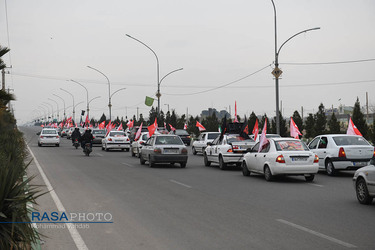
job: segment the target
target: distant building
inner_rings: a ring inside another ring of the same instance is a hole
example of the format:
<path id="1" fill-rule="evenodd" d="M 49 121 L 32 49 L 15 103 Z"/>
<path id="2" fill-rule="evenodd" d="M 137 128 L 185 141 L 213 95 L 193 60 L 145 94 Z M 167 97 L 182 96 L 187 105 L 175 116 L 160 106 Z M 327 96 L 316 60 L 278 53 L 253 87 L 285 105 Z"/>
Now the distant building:
<path id="1" fill-rule="evenodd" d="M 206 119 L 206 118 L 215 114 L 218 119 L 221 119 L 225 117 L 230 118 L 230 114 L 225 110 L 221 110 L 219 113 L 215 108 L 210 108 L 207 110 L 202 110 L 201 113 L 201 119 Z"/>

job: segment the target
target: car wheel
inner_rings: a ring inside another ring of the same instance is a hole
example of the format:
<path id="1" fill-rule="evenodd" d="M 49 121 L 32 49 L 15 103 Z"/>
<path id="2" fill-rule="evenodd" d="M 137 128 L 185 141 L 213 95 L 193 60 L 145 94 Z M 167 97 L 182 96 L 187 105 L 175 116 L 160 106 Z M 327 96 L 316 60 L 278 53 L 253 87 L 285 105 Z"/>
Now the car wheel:
<path id="1" fill-rule="evenodd" d="M 205 152 L 204 154 L 204 165 L 208 167 L 209 166 L 211 165 L 211 162 L 209 161 L 208 160 L 207 154 Z"/>
<path id="2" fill-rule="evenodd" d="M 267 181 L 271 181 L 273 180 L 273 176 L 269 167 L 267 166 L 265 166 L 264 171 L 264 176 L 266 180 Z"/>
<path id="3" fill-rule="evenodd" d="M 105 144 L 105 151 L 109 152 L 107 151 L 109 151 L 109 147 L 108 149 L 107 144 Z"/>
<path id="4" fill-rule="evenodd" d="M 122 151 L 126 150 L 122 148 L 121 151 Z"/>
<path id="5" fill-rule="evenodd" d="M 187 164 L 186 162 L 182 162 L 181 164 L 180 162 L 180 167 L 183 168 L 185 168 Z"/>
<path id="6" fill-rule="evenodd" d="M 129 152 L 131 150 L 128 148 L 126 148 L 126 152 Z"/>
<path id="7" fill-rule="evenodd" d="M 154 162 L 152 162 L 151 157 L 152 156 L 149 156 L 148 163 L 149 163 L 149 167 L 152 168 L 155 166 Z"/>
<path id="8" fill-rule="evenodd" d="M 141 154 L 139 158 L 140 160 L 140 164 L 143 165 L 144 165 L 146 161 L 143 159 L 143 158 Z"/>
<path id="9" fill-rule="evenodd" d="M 137 150 L 137 157 L 140 158 L 140 154 L 141 155 L 138 147 Z"/>
<path id="10" fill-rule="evenodd" d="M 41 143 L 38 142 L 38 146 L 41 147 Z"/>
<path id="11" fill-rule="evenodd" d="M 305 178 L 306 182 L 312 182 L 314 179 L 315 175 L 313 174 L 309 175 L 306 175 Z"/>
<path id="12" fill-rule="evenodd" d="M 248 169 L 245 161 L 243 161 L 242 164 L 242 172 L 244 176 L 250 176 L 251 173 Z"/>
<path id="13" fill-rule="evenodd" d="M 197 153 L 197 152 L 194 146 L 193 145 L 192 150 L 193 155 L 196 155 Z"/>
<path id="14" fill-rule="evenodd" d="M 365 204 L 367 205 L 372 203 L 373 197 L 372 198 L 369 194 L 365 180 L 362 178 L 361 178 L 357 180 L 356 185 L 356 195 L 358 200 L 361 204 Z"/>
<path id="15" fill-rule="evenodd" d="M 104 152 L 104 149 L 103 144 L 101 148 Z"/>
<path id="16" fill-rule="evenodd" d="M 335 176 L 337 171 L 335 169 L 333 164 L 331 160 L 327 160 L 326 163 L 326 167 L 325 165 L 327 173 L 330 176 Z"/>
<path id="17" fill-rule="evenodd" d="M 227 165 L 224 161 L 222 156 L 220 154 L 219 159 L 219 167 L 221 170 L 225 170 L 227 167 Z"/>
<path id="18" fill-rule="evenodd" d="M 61 144 L 56 144 L 56 147 L 59 147 L 60 145 Z"/>
<path id="19" fill-rule="evenodd" d="M 135 155 L 133 148 L 132 148 L 131 152 L 131 156 L 134 157 Z"/>

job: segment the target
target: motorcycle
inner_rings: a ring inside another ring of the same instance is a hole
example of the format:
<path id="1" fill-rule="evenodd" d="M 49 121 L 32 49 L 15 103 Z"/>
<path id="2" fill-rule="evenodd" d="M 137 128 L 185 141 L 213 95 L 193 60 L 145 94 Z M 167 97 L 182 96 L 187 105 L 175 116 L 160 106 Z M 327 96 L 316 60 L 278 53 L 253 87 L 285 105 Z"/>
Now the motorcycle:
<path id="1" fill-rule="evenodd" d="M 85 143 L 85 148 L 84 146 L 83 152 L 84 152 L 86 156 L 90 156 L 89 155 L 92 151 L 91 143 Z"/>
<path id="2" fill-rule="evenodd" d="M 78 139 L 75 139 L 73 145 L 76 149 L 78 148 L 80 144 L 79 145 Z"/>

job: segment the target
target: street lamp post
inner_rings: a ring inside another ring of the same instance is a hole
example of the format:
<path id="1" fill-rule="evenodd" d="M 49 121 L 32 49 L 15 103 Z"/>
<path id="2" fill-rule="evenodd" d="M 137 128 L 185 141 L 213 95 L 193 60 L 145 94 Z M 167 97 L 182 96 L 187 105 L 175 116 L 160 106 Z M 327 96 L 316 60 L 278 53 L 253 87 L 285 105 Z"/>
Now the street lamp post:
<path id="1" fill-rule="evenodd" d="M 40 104 L 45 108 L 47 108 L 47 118 L 46 120 L 48 123 L 49 119 L 49 115 L 50 111 L 49 106 L 48 106 L 44 103 Z"/>
<path id="2" fill-rule="evenodd" d="M 279 64 L 278 59 L 281 48 L 289 41 L 296 36 L 309 31 L 316 30 L 320 29 L 320 27 L 313 28 L 304 30 L 300 32 L 297 33 L 289 38 L 281 45 L 279 49 L 277 49 L 277 29 L 276 8 L 273 0 L 271 0 L 272 2 L 273 7 L 274 11 L 274 17 L 275 37 L 275 67 L 272 73 L 275 77 L 275 82 L 276 102 L 276 133 L 280 135 L 280 125 L 279 104 L 279 78 L 283 72 L 278 68 Z"/>
<path id="3" fill-rule="evenodd" d="M 168 113 L 169 111 L 169 104 L 165 104 L 163 105 L 167 105 L 168 109 Z"/>
<path id="4" fill-rule="evenodd" d="M 96 71 L 101 74 L 107 79 L 109 92 L 108 91 L 109 101 L 108 105 L 109 109 L 109 115 L 111 121 L 111 106 L 112 108 L 111 99 L 111 94 L 110 81 L 108 77 L 102 72 L 97 69 L 90 66 L 86 66 L 89 68 Z"/>
<path id="5" fill-rule="evenodd" d="M 70 81 L 71 81 L 78 84 L 83 87 L 86 91 L 87 107 L 87 117 L 89 117 L 89 100 L 88 89 L 82 84 L 77 81 L 71 79 Z"/>
<path id="6" fill-rule="evenodd" d="M 58 102 L 55 100 L 51 98 L 47 98 L 50 100 L 56 103 L 57 107 L 57 112 L 56 110 L 57 114 L 57 122 L 61 121 L 59 119 L 59 109 Z"/>
<path id="7" fill-rule="evenodd" d="M 157 112 L 159 116 L 160 113 L 160 95 L 161 97 L 160 90 L 159 72 L 159 60 L 157 55 L 154 50 L 153 50 L 147 45 L 141 41 L 127 34 L 126 35 L 126 36 L 140 43 L 149 49 L 155 56 L 157 63 L 157 83 L 158 89 L 156 95 L 156 96 L 158 99 L 158 108 Z"/>
<path id="8" fill-rule="evenodd" d="M 55 94 L 52 94 L 55 96 L 59 98 L 63 101 L 64 109 L 64 121 L 66 119 L 66 115 L 65 102 L 63 98 Z"/>
<path id="9" fill-rule="evenodd" d="M 61 88 L 59 89 L 69 94 L 69 96 L 70 94 L 73 100 L 73 106 L 72 104 L 73 109 L 72 114 L 73 112 L 73 119 L 74 123 L 76 123 L 75 118 L 75 108 L 74 95 L 68 91 L 64 89 Z"/>
<path id="10" fill-rule="evenodd" d="M 54 119 L 54 114 L 53 105 L 49 103 L 45 102 L 42 103 L 45 104 L 46 104 L 50 106 L 52 111 L 52 116 L 51 114 L 52 119 L 52 123 Z"/>

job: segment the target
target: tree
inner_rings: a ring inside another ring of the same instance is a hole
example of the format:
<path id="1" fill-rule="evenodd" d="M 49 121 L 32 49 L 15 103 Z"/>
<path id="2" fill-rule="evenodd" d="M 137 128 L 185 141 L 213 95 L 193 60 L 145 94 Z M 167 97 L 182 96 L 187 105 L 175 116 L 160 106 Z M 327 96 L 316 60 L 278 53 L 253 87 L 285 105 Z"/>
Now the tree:
<path id="1" fill-rule="evenodd" d="M 318 135 L 324 134 L 326 133 L 326 129 L 327 119 L 325 113 L 325 109 L 323 104 L 322 103 L 319 106 L 317 114 L 316 112 L 315 130 L 315 136 Z"/>
<path id="2" fill-rule="evenodd" d="M 337 134 L 341 133 L 340 128 L 340 123 L 337 119 L 335 114 L 333 112 L 332 115 L 329 121 L 328 122 L 329 133 L 333 134 Z"/>
<path id="3" fill-rule="evenodd" d="M 256 122 L 257 118 L 256 114 L 253 111 L 250 115 L 248 122 L 249 129 L 249 133 L 252 133 L 254 127 Z"/>
<path id="4" fill-rule="evenodd" d="M 192 116 L 191 115 L 188 122 L 188 126 L 187 130 L 189 134 L 193 135 L 193 134 L 197 137 L 198 137 L 200 133 L 198 128 L 196 126 L 196 122 L 199 121 L 199 117 L 197 115 L 195 118 Z"/>
<path id="5" fill-rule="evenodd" d="M 372 141 L 373 145 L 375 145 L 375 115 L 373 115 L 373 122 L 371 126 L 370 127 L 369 132 L 370 130 L 369 136 L 369 140 Z"/>
<path id="6" fill-rule="evenodd" d="M 157 119 L 157 113 L 156 109 L 152 106 L 151 110 L 149 112 L 149 123 L 150 125 L 154 123 L 155 119 L 156 117 Z"/>
<path id="7" fill-rule="evenodd" d="M 218 128 L 219 122 L 217 118 L 215 113 L 213 112 L 211 116 L 209 116 L 205 119 L 202 121 L 202 125 L 205 127 L 208 132 L 213 132 L 218 131 Z"/>
<path id="8" fill-rule="evenodd" d="M 268 118 L 266 114 L 264 114 L 260 122 L 259 123 L 259 131 L 260 131 L 262 130 L 264 126 L 265 120 L 267 117 L 267 130 L 270 131 L 270 123 Z"/>
<path id="9" fill-rule="evenodd" d="M 286 119 L 284 119 L 280 111 L 279 113 L 279 118 L 280 132 L 280 136 L 285 137 L 287 137 L 288 136 L 286 124 Z M 270 133 L 276 134 L 276 118 L 275 116 L 272 120 L 272 126 L 269 131 L 270 131 Z"/>
<path id="10" fill-rule="evenodd" d="M 176 128 L 177 124 L 177 116 L 174 109 L 173 111 L 172 109 L 172 113 L 170 119 L 170 124 L 174 127 Z"/>
<path id="11" fill-rule="evenodd" d="M 361 133 L 362 134 L 364 138 L 368 139 L 367 133 L 368 129 L 368 128 L 364 115 L 361 111 L 360 104 L 358 97 L 355 103 L 352 116 L 352 120 L 355 125 Z"/>
<path id="12" fill-rule="evenodd" d="M 5 69 L 6 67 L 6 65 L 1 58 L 4 55 L 10 51 L 10 49 L 9 48 L 0 46 L 0 70 Z"/>
<path id="13" fill-rule="evenodd" d="M 104 122 L 102 121 L 106 121 L 106 117 L 104 113 L 103 113 L 99 121 L 99 123 Z"/>
<path id="14" fill-rule="evenodd" d="M 307 138 L 311 138 L 315 137 L 316 133 L 315 128 L 315 119 L 314 115 L 310 113 L 307 118 L 306 120 L 305 127 L 305 133 L 306 131 L 305 137 Z"/>
<path id="15" fill-rule="evenodd" d="M 179 118 L 177 120 L 176 128 L 179 128 L 180 129 L 184 128 L 186 117 L 186 115 L 184 114 Z"/>
<path id="16" fill-rule="evenodd" d="M 293 116 L 292 115 L 293 120 L 297 126 L 300 132 L 302 133 L 303 129 L 304 129 L 303 122 L 303 121 L 298 111 L 296 111 L 298 110 L 294 111 Z"/>

